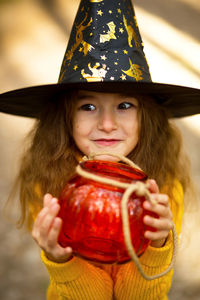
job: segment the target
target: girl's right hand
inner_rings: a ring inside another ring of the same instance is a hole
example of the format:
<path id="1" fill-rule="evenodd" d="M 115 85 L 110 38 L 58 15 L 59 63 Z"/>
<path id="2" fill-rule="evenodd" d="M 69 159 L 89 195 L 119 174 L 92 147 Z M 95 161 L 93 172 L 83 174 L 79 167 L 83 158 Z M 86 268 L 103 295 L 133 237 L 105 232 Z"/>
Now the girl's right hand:
<path id="1" fill-rule="evenodd" d="M 68 261 L 72 256 L 72 248 L 70 247 L 62 248 L 58 243 L 58 236 L 60 232 L 62 221 L 61 219 L 57 217 L 58 211 L 59 213 L 60 206 L 57 199 L 52 197 L 49 193 L 44 196 L 44 206 L 38 215 L 35 222 L 33 227 L 32 234 L 33 238 L 40 247 L 45 253 L 48 259 L 58 263 L 62 263 Z"/>

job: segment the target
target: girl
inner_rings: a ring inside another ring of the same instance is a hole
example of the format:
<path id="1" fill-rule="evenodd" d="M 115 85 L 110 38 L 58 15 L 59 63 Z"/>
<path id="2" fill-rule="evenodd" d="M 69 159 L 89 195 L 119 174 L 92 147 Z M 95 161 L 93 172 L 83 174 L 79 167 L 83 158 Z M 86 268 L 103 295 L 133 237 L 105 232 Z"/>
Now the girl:
<path id="1" fill-rule="evenodd" d="M 167 268 L 171 260 L 173 242 L 171 233 L 172 223 L 172 214 L 178 234 L 180 232 L 183 208 L 183 191 L 188 185 L 188 172 L 183 173 L 181 169 L 187 170 L 185 161 L 181 155 L 181 143 L 179 134 L 172 124 L 168 121 L 167 112 L 152 99 L 148 97 L 135 96 L 127 94 L 103 93 L 81 90 L 71 94 L 67 100 L 65 95 L 44 112 L 34 131 L 33 143 L 23 159 L 20 176 L 21 184 L 21 198 L 23 210 L 28 206 L 28 223 L 31 228 L 34 221 L 32 235 L 42 250 L 42 259 L 50 274 L 51 282 L 48 292 L 48 299 L 110 299 L 114 298 L 119 299 L 166 299 L 172 281 L 172 272 L 159 279 L 149 282 L 142 278 L 133 262 L 121 266 L 95 265 L 73 256 L 71 247 L 62 248 L 57 241 L 62 221 L 57 216 L 60 207 L 56 199 L 68 178 L 74 171 L 80 156 L 94 152 L 105 150 L 113 153 L 127 156 L 142 167 L 153 180 L 149 180 L 154 199 L 158 202 L 154 207 L 148 202 L 143 203 L 145 208 L 158 214 L 159 220 L 148 216 L 144 217 L 144 223 L 157 229 L 156 232 L 146 231 L 145 236 L 151 240 L 151 245 L 141 258 L 141 262 L 146 272 L 152 275 L 159 273 Z M 111 160 L 109 156 L 102 156 L 101 159 Z M 43 209 L 41 201 L 43 196 Z"/>
<path id="2" fill-rule="evenodd" d="M 36 242 L 42 250 L 42 259 L 48 270 L 50 277 L 47 299 L 94 299 L 98 300 L 125 299 L 159 299 L 166 300 L 171 285 L 173 270 L 158 280 L 147 281 L 142 278 L 133 262 L 122 265 L 106 265 L 90 263 L 73 255 L 73 251 L 70 247 L 62 248 L 57 241 L 62 222 L 57 216 L 60 208 L 57 199 L 66 182 L 73 173 L 80 158 L 93 152 L 105 151 L 126 156 L 140 166 L 148 175 L 151 192 L 157 203 L 154 207 L 148 202 L 144 201 L 144 208 L 150 212 L 155 212 L 159 218 L 145 216 L 143 222 L 157 231 L 146 231 L 144 236 L 152 242 L 140 259 L 145 272 L 150 275 L 158 274 L 165 270 L 171 261 L 173 247 L 172 220 L 179 235 L 181 227 L 183 208 L 183 195 L 190 185 L 187 163 L 181 149 L 181 136 L 169 119 L 171 117 L 180 117 L 200 112 L 200 91 L 195 89 L 152 83 L 132 5 L 130 0 L 82 0 L 77 14 L 61 69 L 59 84 L 27 88 L 0 95 L 0 103 L 1 111 L 14 114 L 39 118 L 30 136 L 32 142 L 23 157 L 18 179 L 20 186 L 20 198 L 22 213 L 20 224 L 26 223 Z M 102 155 L 96 159 L 111 160 L 110 156 Z"/>

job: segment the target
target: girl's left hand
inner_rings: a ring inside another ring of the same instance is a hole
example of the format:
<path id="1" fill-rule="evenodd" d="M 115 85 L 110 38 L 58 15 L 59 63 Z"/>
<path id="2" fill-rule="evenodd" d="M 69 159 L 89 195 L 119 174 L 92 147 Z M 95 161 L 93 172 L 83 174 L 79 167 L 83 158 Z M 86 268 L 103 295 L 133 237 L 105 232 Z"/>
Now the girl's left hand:
<path id="1" fill-rule="evenodd" d="M 155 205 L 151 204 L 147 199 L 143 204 L 143 207 L 147 210 L 156 213 L 158 216 L 158 218 L 155 218 L 149 215 L 146 215 L 143 220 L 145 224 L 152 227 L 156 229 L 156 231 L 155 232 L 151 231 L 145 231 L 144 236 L 150 240 L 151 240 L 151 246 L 156 247 L 158 248 L 163 246 L 164 245 L 169 233 L 173 226 L 172 218 L 172 214 L 171 210 L 169 206 L 169 199 L 167 195 L 165 194 L 161 194 L 160 195 L 158 186 L 155 181 L 155 180 L 150 179 L 148 182 L 150 186 L 151 196 L 155 199 L 156 203 Z"/>

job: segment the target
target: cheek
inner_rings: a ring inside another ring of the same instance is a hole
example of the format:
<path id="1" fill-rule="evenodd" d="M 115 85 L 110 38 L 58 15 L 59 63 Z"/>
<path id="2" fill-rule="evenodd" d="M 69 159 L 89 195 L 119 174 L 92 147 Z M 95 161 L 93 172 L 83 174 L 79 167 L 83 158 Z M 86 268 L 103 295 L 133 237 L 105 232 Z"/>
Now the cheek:
<path id="1" fill-rule="evenodd" d="M 76 138 L 77 134 L 78 136 L 79 130 L 79 124 L 73 123 L 73 136 L 75 140 Z"/>
<path id="2" fill-rule="evenodd" d="M 129 135 L 130 136 L 138 138 L 138 136 L 139 128 L 137 119 L 133 118 L 133 121 L 131 121 L 127 124 L 126 129 L 126 131 Z"/>
<path id="3" fill-rule="evenodd" d="M 126 132 L 127 132 L 130 143 L 130 145 L 133 149 L 137 145 L 139 138 L 139 127 L 138 122 L 136 119 L 135 122 L 130 122 L 126 128 Z"/>
<path id="4" fill-rule="evenodd" d="M 90 132 L 90 128 L 87 123 L 88 122 L 76 122 L 75 124 L 74 122 L 73 133 L 75 135 L 81 137 L 88 136 L 89 132 Z"/>
<path id="5" fill-rule="evenodd" d="M 81 118 L 76 119 L 78 120 L 75 119 L 73 125 L 73 137 L 76 144 L 79 148 L 86 147 L 88 138 L 89 138 L 90 130 L 90 126 L 88 126 L 88 122 L 84 119 L 83 121 Z M 81 150 L 83 150 L 82 148 Z"/>
<path id="6" fill-rule="evenodd" d="M 80 134 L 81 134 L 82 127 L 83 128 L 85 127 L 81 124 L 83 123 L 82 118 L 78 117 L 80 116 L 75 116 L 73 123 L 73 134 L 79 135 Z"/>
<path id="7" fill-rule="evenodd" d="M 80 127 L 80 126 L 81 125 L 77 124 L 72 128 L 74 128 L 74 132 L 78 132 Z"/>
<path id="8" fill-rule="evenodd" d="M 77 146 L 78 146 L 78 142 L 81 138 L 82 134 L 81 133 L 81 127 L 79 122 L 77 121 L 79 120 L 74 120 L 73 124 L 73 128 L 72 135 L 73 133 L 73 138 Z"/>

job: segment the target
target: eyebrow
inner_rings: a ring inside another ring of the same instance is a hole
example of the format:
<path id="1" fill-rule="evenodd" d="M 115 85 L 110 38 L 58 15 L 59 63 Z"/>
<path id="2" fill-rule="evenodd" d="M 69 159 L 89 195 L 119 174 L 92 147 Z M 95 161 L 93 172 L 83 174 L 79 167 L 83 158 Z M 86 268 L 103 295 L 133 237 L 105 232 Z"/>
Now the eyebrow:
<path id="1" fill-rule="evenodd" d="M 78 100 L 91 99 L 91 100 L 96 98 L 92 95 L 84 94 L 86 95 L 78 95 L 76 99 Z"/>
<path id="2" fill-rule="evenodd" d="M 87 94 L 87 91 L 82 91 L 78 93 L 76 99 L 78 100 L 91 99 L 91 100 L 96 98 L 96 96 L 89 93 L 89 90 Z M 120 97 L 122 99 L 129 98 L 133 98 L 138 101 L 136 97 L 137 96 L 132 95 L 128 93 L 116 93 L 116 95 Z"/>
<path id="3" fill-rule="evenodd" d="M 128 93 L 119 93 L 118 95 L 123 98 L 125 97 L 129 97 L 137 99 L 136 96 Z"/>
<path id="4" fill-rule="evenodd" d="M 86 97 L 84 96 L 91 97 L 95 97 L 95 96 L 90 94 L 90 91 L 81 91 L 81 92 L 79 91 L 77 95 L 77 97 L 82 97 L 82 96 Z M 131 95 L 133 94 L 129 93 L 123 92 L 125 93 L 112 93 L 110 94 L 115 94 L 122 97 L 131 97 L 135 98 L 137 96 L 135 95 Z"/>

